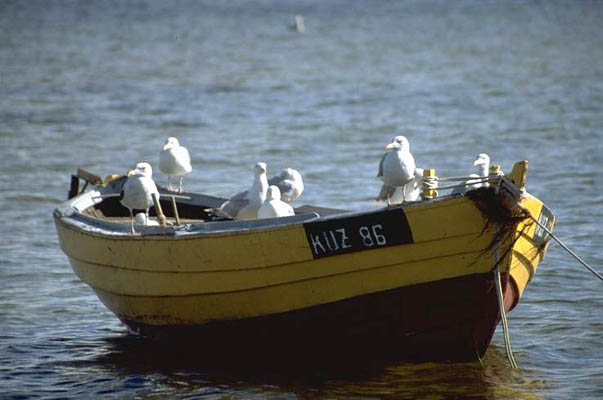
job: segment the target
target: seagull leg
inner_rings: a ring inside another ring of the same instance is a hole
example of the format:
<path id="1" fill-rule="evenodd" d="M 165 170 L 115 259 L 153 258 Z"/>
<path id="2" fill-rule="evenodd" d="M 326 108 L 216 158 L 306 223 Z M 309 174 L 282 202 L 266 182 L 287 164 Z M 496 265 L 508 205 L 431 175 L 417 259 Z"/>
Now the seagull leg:
<path id="1" fill-rule="evenodd" d="M 131 232 L 133 236 L 136 233 L 134 227 L 134 219 L 133 212 L 130 208 L 129 210 L 131 218 Z"/>
<path id="2" fill-rule="evenodd" d="M 179 179 L 179 191 L 177 192 L 182 193 L 182 186 L 183 180 L 183 176 L 180 176 Z"/>
<path id="3" fill-rule="evenodd" d="M 405 203 L 406 202 L 405 197 L 405 192 L 406 186 L 404 186 L 406 185 L 402 186 L 402 194 L 403 198 L 402 203 Z"/>

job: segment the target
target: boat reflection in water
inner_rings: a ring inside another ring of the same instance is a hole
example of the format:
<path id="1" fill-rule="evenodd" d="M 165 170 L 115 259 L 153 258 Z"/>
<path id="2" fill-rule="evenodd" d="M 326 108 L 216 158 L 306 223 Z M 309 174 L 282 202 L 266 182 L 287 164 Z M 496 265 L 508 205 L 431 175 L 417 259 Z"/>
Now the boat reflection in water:
<path id="1" fill-rule="evenodd" d="M 207 350 L 200 346 L 168 340 L 143 340 L 131 335 L 103 339 L 105 352 L 93 360 L 89 367 L 102 371 L 120 371 L 121 375 L 152 379 L 153 394 L 157 396 L 177 396 L 182 397 L 214 393 L 224 397 L 253 398 L 260 393 L 262 398 L 269 396 L 299 398 L 368 398 L 391 399 L 444 398 L 517 399 L 541 399 L 536 393 L 544 391 L 548 388 L 536 371 L 510 369 L 504 351 L 492 344 L 483 360 L 453 364 L 434 362 L 411 363 L 394 360 L 385 353 L 361 356 L 352 351 L 335 356 L 317 353 L 292 355 L 287 351 L 263 355 L 260 348 L 239 354 L 227 351 Z"/>

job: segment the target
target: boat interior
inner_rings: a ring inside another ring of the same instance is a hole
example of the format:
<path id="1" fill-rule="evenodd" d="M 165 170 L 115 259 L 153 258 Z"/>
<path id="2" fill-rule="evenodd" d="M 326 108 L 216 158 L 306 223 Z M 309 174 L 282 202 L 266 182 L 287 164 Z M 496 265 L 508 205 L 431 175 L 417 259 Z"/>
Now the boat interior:
<path id="1" fill-rule="evenodd" d="M 220 228 L 225 230 L 280 225 L 303 222 L 319 217 L 350 213 L 345 210 L 308 205 L 304 205 L 294 208 L 296 215 L 289 217 L 273 218 L 262 220 L 236 221 L 216 214 L 215 210 L 228 199 L 219 197 L 189 192 L 178 193 L 170 191 L 164 187 L 158 186 L 162 211 L 169 225 L 177 225 L 215 223 L 221 222 Z M 101 178 L 80 169 L 77 174 L 72 176 L 69 198 L 71 199 L 85 192 L 89 184 L 96 186 L 95 190 L 88 192 L 90 196 L 84 196 L 70 203 L 74 210 L 84 215 L 103 221 L 122 224 L 129 227 L 131 220 L 129 210 L 120 203 L 119 195 L 127 176 L 115 176 L 113 179 L 102 181 Z M 149 216 L 155 218 L 157 214 L 155 207 L 150 207 Z M 135 214 L 145 210 L 133 210 Z M 80 187 L 81 180 L 85 184 Z M 207 228 L 216 224 L 208 224 Z"/>

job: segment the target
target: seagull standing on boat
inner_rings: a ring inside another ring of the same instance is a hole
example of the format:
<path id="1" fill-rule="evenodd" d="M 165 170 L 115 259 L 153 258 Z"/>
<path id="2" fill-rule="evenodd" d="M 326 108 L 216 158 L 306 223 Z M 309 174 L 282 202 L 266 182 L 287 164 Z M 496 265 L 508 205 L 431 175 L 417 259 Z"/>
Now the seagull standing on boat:
<path id="1" fill-rule="evenodd" d="M 479 178 L 483 178 L 488 177 L 489 173 L 490 162 L 490 158 L 488 154 L 484 153 L 479 153 L 473 163 L 473 164 L 477 169 Z M 480 186 L 486 186 L 486 183 L 482 182 Z"/>
<path id="2" fill-rule="evenodd" d="M 488 177 L 489 171 L 490 161 L 490 157 L 485 153 L 481 153 L 477 155 L 477 156 L 473 164 L 477 169 L 477 174 L 473 173 L 468 176 L 473 179 L 470 179 L 463 182 L 452 189 L 451 194 L 464 194 L 468 191 L 488 186 L 487 182 L 484 182 L 484 178 Z"/>
<path id="3" fill-rule="evenodd" d="M 159 193 L 155 183 L 152 178 L 152 166 L 148 163 L 145 162 L 137 164 L 135 169 L 129 172 L 127 181 L 124 184 L 120 196 L 120 203 L 129 210 L 131 218 L 131 230 L 133 235 L 135 233 L 134 226 L 134 221 L 133 210 L 145 210 L 145 214 L 148 220 L 148 210 L 156 201 L 152 198 L 155 196 L 157 202 L 159 199 Z"/>
<path id="4" fill-rule="evenodd" d="M 415 168 L 414 179 L 405 185 L 404 189 L 406 194 L 405 198 L 407 202 L 416 201 L 420 199 L 422 188 L 422 182 L 423 168 Z M 389 200 L 391 204 L 398 204 L 403 202 L 402 193 L 402 187 L 393 187 L 383 183 L 379 193 L 375 200 L 384 202 Z"/>
<path id="5" fill-rule="evenodd" d="M 272 185 L 268 187 L 267 192 L 266 198 L 257 213 L 257 219 L 266 218 L 271 218 L 289 216 L 294 215 L 294 211 L 292 207 L 287 203 L 281 200 L 281 193 L 278 186 Z"/>
<path id="6" fill-rule="evenodd" d="M 424 168 L 415 168 L 414 174 L 414 178 L 412 181 L 405 185 L 406 201 L 416 201 L 420 200 L 420 196 L 422 191 L 422 181 Z"/>
<path id="7" fill-rule="evenodd" d="M 281 200 L 287 203 L 291 203 L 297 199 L 302 193 L 304 189 L 304 186 L 301 174 L 296 170 L 291 168 L 287 168 L 282 170 L 280 174 L 273 177 L 268 180 L 268 184 L 271 186 L 273 185 L 278 187 L 281 195 Z"/>
<path id="8" fill-rule="evenodd" d="M 162 172 L 168 176 L 168 190 L 173 190 L 171 182 L 172 177 L 179 177 L 179 187 L 178 192 L 182 194 L 182 183 L 184 175 L 190 173 L 192 169 L 189 152 L 186 147 L 180 145 L 178 139 L 174 137 L 169 137 L 166 141 L 160 154 L 159 167 Z"/>
<path id="9" fill-rule="evenodd" d="M 266 164 L 262 162 L 258 162 L 254 168 L 254 180 L 252 185 L 246 190 L 237 194 L 220 206 L 216 213 L 220 216 L 241 220 L 256 219 L 258 210 L 266 199 L 268 184 L 266 174 Z"/>
<path id="10" fill-rule="evenodd" d="M 389 151 L 384 154 L 379 164 L 379 168 L 377 176 L 387 185 L 397 188 L 400 187 L 402 191 L 402 201 L 406 201 L 406 190 L 405 186 L 413 180 L 416 167 L 414 158 L 410 151 L 409 143 L 406 137 L 402 136 L 397 136 L 384 148 Z M 388 205 L 391 204 L 389 196 L 388 198 Z"/>

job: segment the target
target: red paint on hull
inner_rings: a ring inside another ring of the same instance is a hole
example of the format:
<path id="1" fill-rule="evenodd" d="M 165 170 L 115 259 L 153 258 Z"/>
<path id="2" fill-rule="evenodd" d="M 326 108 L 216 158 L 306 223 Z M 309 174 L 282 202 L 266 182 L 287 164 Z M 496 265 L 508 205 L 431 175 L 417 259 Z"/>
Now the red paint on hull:
<path id="1" fill-rule="evenodd" d="M 483 356 L 493 336 L 500 317 L 493 272 L 455 278 L 411 286 L 357 297 L 319 306 L 273 315 L 240 320 L 215 322 L 202 326 L 154 327 L 137 325 L 124 321 L 136 331 L 173 340 L 175 334 L 180 340 L 193 339 L 196 347 L 203 346 L 217 351 L 256 352 L 264 357 L 273 354 L 298 352 L 302 354 L 333 352 L 379 353 L 399 359 L 416 360 L 473 360 Z M 514 283 L 508 285 L 509 279 L 505 273 L 502 280 L 505 297 L 505 309 L 510 310 L 518 302 L 518 292 Z"/>

